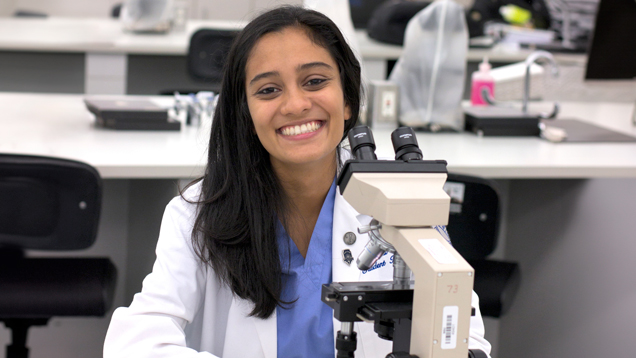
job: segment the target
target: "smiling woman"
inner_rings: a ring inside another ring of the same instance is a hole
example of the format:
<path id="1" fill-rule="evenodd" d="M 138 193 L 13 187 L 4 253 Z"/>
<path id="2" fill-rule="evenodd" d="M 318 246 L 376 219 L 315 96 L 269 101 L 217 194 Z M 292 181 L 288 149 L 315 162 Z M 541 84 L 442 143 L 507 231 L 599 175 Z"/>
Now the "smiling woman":
<path id="1" fill-rule="evenodd" d="M 393 272 L 380 266 L 364 277 L 351 261 L 341 257 L 346 252 L 358 254 L 367 239 L 351 240 L 360 225 L 358 214 L 336 190 L 335 178 L 342 161 L 351 155 L 339 145 L 358 120 L 361 92 L 360 65 L 335 24 L 321 13 L 297 7 L 281 7 L 264 13 L 249 23 L 236 38 L 229 52 L 210 137 L 207 169 L 203 177 L 194 182 L 169 204 L 164 215 L 153 270 L 130 306 L 116 309 L 104 345 L 104 357 L 114 357 L 334 357 L 334 325 L 332 309 L 321 301 L 321 286 L 330 282 L 372 279 L 390 280 Z M 390 342 L 380 340 L 373 331 L 373 324 L 355 324 L 360 335 L 356 357 L 385 357 L 391 350 Z M 471 343 L 488 352 L 488 343 L 483 340 L 483 325 L 477 303 Z"/>
<path id="2" fill-rule="evenodd" d="M 246 89 L 248 106 L 258 138 L 270 155 L 271 162 L 277 172 L 286 171 L 289 176 L 302 167 L 301 175 L 310 172 L 324 173 L 324 167 L 333 169 L 329 176 L 335 176 L 336 150 L 344 132 L 344 123 L 351 115 L 349 106 L 345 102 L 337 64 L 326 49 L 314 43 L 309 37 L 305 28 L 291 27 L 278 32 L 270 33 L 262 37 L 251 52 L 246 69 Z"/>

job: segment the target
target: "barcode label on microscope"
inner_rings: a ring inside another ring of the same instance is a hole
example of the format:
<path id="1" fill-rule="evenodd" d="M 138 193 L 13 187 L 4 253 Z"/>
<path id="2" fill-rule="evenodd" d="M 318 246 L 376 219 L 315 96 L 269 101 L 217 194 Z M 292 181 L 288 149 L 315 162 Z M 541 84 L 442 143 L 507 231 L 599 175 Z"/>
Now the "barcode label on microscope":
<path id="1" fill-rule="evenodd" d="M 457 341 L 457 334 L 458 312 L 458 306 L 445 306 L 443 309 L 443 322 L 441 342 L 441 349 L 455 349 Z"/>

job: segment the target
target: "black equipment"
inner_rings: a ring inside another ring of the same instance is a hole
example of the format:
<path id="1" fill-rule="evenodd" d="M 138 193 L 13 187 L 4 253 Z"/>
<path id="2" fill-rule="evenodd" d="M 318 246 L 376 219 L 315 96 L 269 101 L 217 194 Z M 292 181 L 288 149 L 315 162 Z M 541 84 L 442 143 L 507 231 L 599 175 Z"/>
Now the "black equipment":
<path id="1" fill-rule="evenodd" d="M 430 4 L 430 1 L 414 0 L 415 1 L 393 0 L 388 0 L 377 7 L 370 18 L 367 27 L 367 31 L 370 38 L 386 43 L 398 45 L 403 45 L 404 41 L 405 32 L 408 21 L 420 11 Z"/>
<path id="2" fill-rule="evenodd" d="M 544 0 L 475 0 L 472 7 L 467 11 L 467 22 L 470 38 L 484 35 L 484 25 L 490 21 L 506 23 L 499 11 L 500 7 L 510 4 L 515 5 L 530 11 L 532 15 L 532 24 L 534 28 L 541 29 L 548 29 L 551 24 L 551 19 L 549 11 Z"/>
<path id="3" fill-rule="evenodd" d="M 365 28 L 362 24 L 365 15 L 369 13 L 371 7 L 374 8 L 366 26 L 369 37 L 381 42 L 398 45 L 403 45 L 405 31 L 408 21 L 432 2 L 423 0 L 387 0 L 379 4 L 373 2 L 366 4 L 356 4 L 364 0 L 349 0 L 355 25 L 359 28 Z M 466 20 L 470 38 L 484 35 L 484 26 L 488 21 L 505 22 L 499 11 L 500 7 L 508 4 L 512 4 L 528 10 L 532 13 L 532 23 L 535 28 L 548 29 L 551 23 L 550 14 L 544 0 L 475 0 L 472 7 L 466 11 Z M 354 9 L 361 9 L 360 13 L 354 13 Z"/>
<path id="4" fill-rule="evenodd" d="M 636 79 L 636 0 L 601 0 L 597 12 L 595 29 L 589 50 L 587 67 L 585 79 Z"/>
<path id="5" fill-rule="evenodd" d="M 373 14 L 376 8 L 382 4 L 385 0 L 349 0 L 351 18 L 355 29 L 366 29 L 368 25 L 369 20 Z"/>

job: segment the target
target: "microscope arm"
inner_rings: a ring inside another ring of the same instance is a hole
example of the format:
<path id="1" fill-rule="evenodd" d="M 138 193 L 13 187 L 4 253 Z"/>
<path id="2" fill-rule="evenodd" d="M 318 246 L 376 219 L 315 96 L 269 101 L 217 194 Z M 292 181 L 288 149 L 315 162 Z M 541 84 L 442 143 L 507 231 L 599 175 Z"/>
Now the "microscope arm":
<path id="1" fill-rule="evenodd" d="M 408 228 L 383 225 L 380 231 L 384 239 L 392 244 L 414 273 L 415 278 L 410 349 L 410 353 L 422 357 L 453 357 L 462 358 L 467 356 L 469 337 L 474 270 L 450 244 L 434 228 Z"/>

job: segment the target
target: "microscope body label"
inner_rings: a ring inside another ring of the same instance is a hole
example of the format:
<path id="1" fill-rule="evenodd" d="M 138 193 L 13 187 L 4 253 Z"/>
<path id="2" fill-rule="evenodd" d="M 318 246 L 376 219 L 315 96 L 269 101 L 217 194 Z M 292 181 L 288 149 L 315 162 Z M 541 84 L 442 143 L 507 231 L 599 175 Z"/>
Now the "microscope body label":
<path id="1" fill-rule="evenodd" d="M 459 262 L 445 246 L 437 239 L 418 239 L 419 243 L 423 246 L 438 263 L 443 264 L 456 264 Z"/>
<path id="2" fill-rule="evenodd" d="M 443 322 L 441 342 L 441 349 L 455 349 L 457 344 L 457 331 L 459 308 L 458 306 L 445 306 L 443 309 Z"/>

